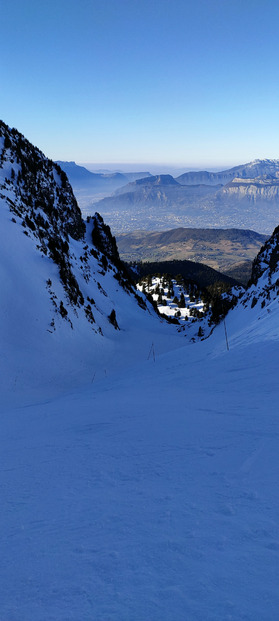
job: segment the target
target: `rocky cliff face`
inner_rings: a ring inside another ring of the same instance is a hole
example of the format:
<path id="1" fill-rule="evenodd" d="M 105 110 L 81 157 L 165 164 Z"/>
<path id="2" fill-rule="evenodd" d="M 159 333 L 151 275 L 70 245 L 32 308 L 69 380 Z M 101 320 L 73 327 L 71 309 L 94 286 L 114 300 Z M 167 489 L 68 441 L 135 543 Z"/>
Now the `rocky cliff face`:
<path id="1" fill-rule="evenodd" d="M 250 178 L 244 179 L 236 178 L 221 189 L 219 191 L 217 195 L 220 199 L 226 199 L 230 198 L 234 200 L 240 200 L 245 199 L 252 202 L 261 201 L 278 201 L 279 195 L 279 178 L 277 177 L 263 176 L 265 177 L 258 177 L 254 179 Z"/>
<path id="2" fill-rule="evenodd" d="M 200 185 L 200 184 L 212 186 L 220 185 L 224 185 L 234 178 L 235 174 L 234 172 L 226 171 L 216 173 L 212 172 L 202 171 L 198 171 L 196 172 L 189 172 L 179 176 L 176 180 L 182 185 Z"/>

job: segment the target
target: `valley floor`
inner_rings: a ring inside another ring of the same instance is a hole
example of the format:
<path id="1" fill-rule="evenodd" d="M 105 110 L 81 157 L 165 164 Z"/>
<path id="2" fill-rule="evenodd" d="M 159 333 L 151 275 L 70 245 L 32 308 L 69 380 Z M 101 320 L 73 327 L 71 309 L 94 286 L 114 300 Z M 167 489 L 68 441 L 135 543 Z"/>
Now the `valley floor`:
<path id="1" fill-rule="evenodd" d="M 221 325 L 211 338 L 143 362 L 136 369 L 130 364 L 116 376 L 108 373 L 79 390 L 52 400 L 4 409 L 1 414 L 0 488 L 1 492 L 0 532 L 1 542 L 0 598 L 0 618 L 6 621 L 134 621 L 238 620 L 269 621 L 278 619 L 279 597 L 278 400 L 277 374 L 278 340 L 244 343 L 226 352 L 223 330 Z"/>

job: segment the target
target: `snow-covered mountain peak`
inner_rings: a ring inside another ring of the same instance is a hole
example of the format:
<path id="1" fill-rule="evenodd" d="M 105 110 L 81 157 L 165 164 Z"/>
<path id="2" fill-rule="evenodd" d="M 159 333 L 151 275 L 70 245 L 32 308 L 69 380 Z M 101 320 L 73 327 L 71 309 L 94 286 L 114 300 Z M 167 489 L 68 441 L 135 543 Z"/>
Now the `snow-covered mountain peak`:
<path id="1" fill-rule="evenodd" d="M 255 164 L 260 165 L 258 164 L 267 165 L 276 165 L 278 168 L 279 164 L 279 159 L 274 159 L 276 158 L 271 159 L 269 158 L 265 158 L 261 159 L 257 158 L 246 164 L 245 165 L 246 168 L 253 167 Z"/>

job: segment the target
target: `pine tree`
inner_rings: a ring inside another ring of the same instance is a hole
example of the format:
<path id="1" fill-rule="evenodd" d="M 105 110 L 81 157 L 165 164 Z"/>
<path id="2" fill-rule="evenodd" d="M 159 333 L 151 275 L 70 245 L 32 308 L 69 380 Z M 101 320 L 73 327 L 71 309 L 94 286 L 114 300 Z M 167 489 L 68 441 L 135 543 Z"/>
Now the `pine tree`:
<path id="1" fill-rule="evenodd" d="M 180 299 L 178 303 L 179 308 L 185 308 L 185 298 L 183 292 L 181 292 Z"/>

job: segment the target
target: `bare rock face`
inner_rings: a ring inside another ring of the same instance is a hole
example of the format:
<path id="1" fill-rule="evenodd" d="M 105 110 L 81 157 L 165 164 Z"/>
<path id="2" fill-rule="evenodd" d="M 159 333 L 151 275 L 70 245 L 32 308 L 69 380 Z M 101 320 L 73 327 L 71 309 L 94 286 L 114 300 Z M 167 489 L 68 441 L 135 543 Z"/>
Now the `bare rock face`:
<path id="1" fill-rule="evenodd" d="M 261 201 L 268 201 L 272 202 L 279 199 L 279 178 L 266 176 L 260 178 L 260 177 L 253 179 L 252 178 L 242 179 L 237 177 L 225 186 L 218 192 L 218 196 L 224 198 L 230 198 L 237 200 L 245 199 L 252 202 Z"/>
<path id="2" fill-rule="evenodd" d="M 119 262 L 120 260 L 119 256 L 115 237 L 112 236 L 109 226 L 105 224 L 103 219 L 98 212 L 91 218 L 92 224 L 92 240 L 93 244 L 96 248 L 115 262 Z"/>

